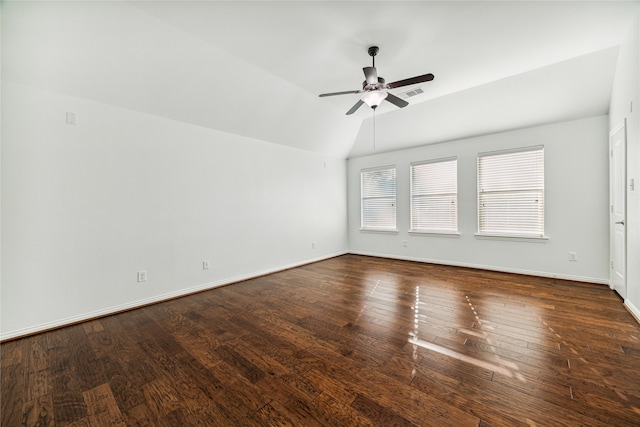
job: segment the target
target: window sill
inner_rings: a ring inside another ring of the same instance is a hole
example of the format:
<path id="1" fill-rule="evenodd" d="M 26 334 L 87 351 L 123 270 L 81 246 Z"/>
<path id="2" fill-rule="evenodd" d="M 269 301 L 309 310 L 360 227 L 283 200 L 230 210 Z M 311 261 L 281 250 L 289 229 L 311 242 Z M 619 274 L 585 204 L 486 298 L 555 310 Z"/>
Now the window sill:
<path id="1" fill-rule="evenodd" d="M 492 240 L 515 241 L 528 242 L 545 243 L 549 240 L 548 236 L 535 236 L 513 235 L 487 234 L 480 234 L 476 233 L 475 235 L 476 239 L 487 240 Z"/>
<path id="2" fill-rule="evenodd" d="M 360 231 L 363 232 L 384 233 L 382 234 L 398 234 L 398 230 L 396 229 L 387 229 L 367 228 L 360 228 Z"/>
<path id="3" fill-rule="evenodd" d="M 408 234 L 415 235 L 440 236 L 441 237 L 459 237 L 461 232 L 457 231 L 450 231 L 434 230 L 428 231 L 430 230 L 409 230 Z"/>

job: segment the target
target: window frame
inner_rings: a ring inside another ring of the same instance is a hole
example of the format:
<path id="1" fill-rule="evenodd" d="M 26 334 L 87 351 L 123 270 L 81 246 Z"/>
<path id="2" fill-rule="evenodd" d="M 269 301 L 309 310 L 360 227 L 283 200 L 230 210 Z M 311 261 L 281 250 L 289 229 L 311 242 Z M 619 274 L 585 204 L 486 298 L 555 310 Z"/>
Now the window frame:
<path id="1" fill-rule="evenodd" d="M 548 238 L 545 234 L 545 205 L 544 201 L 545 189 L 545 161 L 544 144 L 510 149 L 478 153 L 477 158 L 476 185 L 477 183 L 477 202 L 476 206 L 477 212 L 477 233 L 474 235 L 479 238 L 520 239 L 525 241 L 530 240 L 547 240 Z M 483 218 L 486 217 L 486 210 L 482 211 L 482 194 L 513 193 L 534 193 L 539 192 L 536 203 L 539 203 L 538 212 L 538 216 L 542 218 L 537 222 L 540 228 L 535 232 L 528 233 L 524 232 L 500 231 L 483 229 Z M 481 159 L 496 156 L 523 153 L 528 152 L 539 152 L 541 157 L 537 166 L 541 169 L 540 174 L 537 178 L 541 180 L 542 188 L 534 187 L 523 189 L 500 190 L 498 191 L 494 190 L 486 191 L 482 188 L 483 182 L 481 174 L 483 174 L 481 163 Z"/>
<path id="2" fill-rule="evenodd" d="M 397 226 L 397 170 L 396 165 L 387 165 L 385 166 L 381 166 L 361 169 L 360 174 L 360 231 L 389 232 L 394 233 L 398 233 Z M 385 226 L 377 227 L 370 224 L 365 224 L 365 200 L 382 199 L 389 198 L 393 197 L 392 201 L 393 213 L 393 226 Z M 381 172 L 383 171 L 393 171 L 393 195 L 381 196 L 365 196 L 365 174 L 377 172 Z"/>
<path id="3" fill-rule="evenodd" d="M 458 160 L 457 156 L 451 156 L 449 157 L 412 162 L 410 164 L 410 185 L 409 189 L 410 195 L 410 226 L 409 233 L 422 234 L 434 234 L 459 235 L 459 216 L 458 177 Z M 429 228 L 415 228 L 415 209 L 414 200 L 421 198 L 427 198 L 428 196 L 439 197 L 454 196 L 455 200 L 455 210 L 454 214 L 455 228 L 439 228 L 435 227 Z M 414 194 L 414 168 L 421 166 L 447 163 L 454 162 L 455 172 L 454 176 L 455 184 L 455 192 L 445 191 L 436 192 L 428 194 Z"/>

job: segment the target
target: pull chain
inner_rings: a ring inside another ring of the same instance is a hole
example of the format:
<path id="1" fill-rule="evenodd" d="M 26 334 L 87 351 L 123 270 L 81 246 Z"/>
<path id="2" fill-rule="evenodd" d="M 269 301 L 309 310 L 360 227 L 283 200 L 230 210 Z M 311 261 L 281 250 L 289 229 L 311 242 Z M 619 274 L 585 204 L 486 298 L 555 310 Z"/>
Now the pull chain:
<path id="1" fill-rule="evenodd" d="M 375 123 L 376 113 L 375 109 L 373 109 L 373 149 L 375 152 L 376 148 L 376 127 Z"/>

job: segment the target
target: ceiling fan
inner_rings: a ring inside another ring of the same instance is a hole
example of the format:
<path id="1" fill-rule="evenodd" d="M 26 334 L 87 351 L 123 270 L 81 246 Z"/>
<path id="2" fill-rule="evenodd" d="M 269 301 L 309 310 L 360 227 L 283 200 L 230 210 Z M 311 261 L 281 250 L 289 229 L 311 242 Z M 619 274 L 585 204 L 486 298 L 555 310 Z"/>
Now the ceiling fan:
<path id="1" fill-rule="evenodd" d="M 385 99 L 400 108 L 406 107 L 408 102 L 390 93 L 388 89 L 393 89 L 401 87 L 430 81 L 434 79 L 434 75 L 430 73 L 397 81 L 392 83 L 387 84 L 384 78 L 378 77 L 375 65 L 375 57 L 379 51 L 378 46 L 372 46 L 368 48 L 368 53 L 372 58 L 372 66 L 363 68 L 366 80 L 363 82 L 361 90 L 346 91 L 320 94 L 319 96 L 323 97 L 350 94 L 362 94 L 360 99 L 345 115 L 351 115 L 361 106 L 365 103 L 375 110 Z"/>

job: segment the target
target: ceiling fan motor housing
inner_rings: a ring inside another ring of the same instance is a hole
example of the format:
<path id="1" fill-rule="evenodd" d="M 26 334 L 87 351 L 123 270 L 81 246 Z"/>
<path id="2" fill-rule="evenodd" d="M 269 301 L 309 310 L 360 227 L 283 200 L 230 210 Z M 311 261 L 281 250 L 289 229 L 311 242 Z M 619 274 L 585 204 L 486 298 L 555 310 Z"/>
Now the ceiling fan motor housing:
<path id="1" fill-rule="evenodd" d="M 385 79 L 381 77 L 378 77 L 378 83 L 374 85 L 369 85 L 366 80 L 364 81 L 363 82 L 362 87 L 364 91 L 383 89 L 385 88 Z"/>

